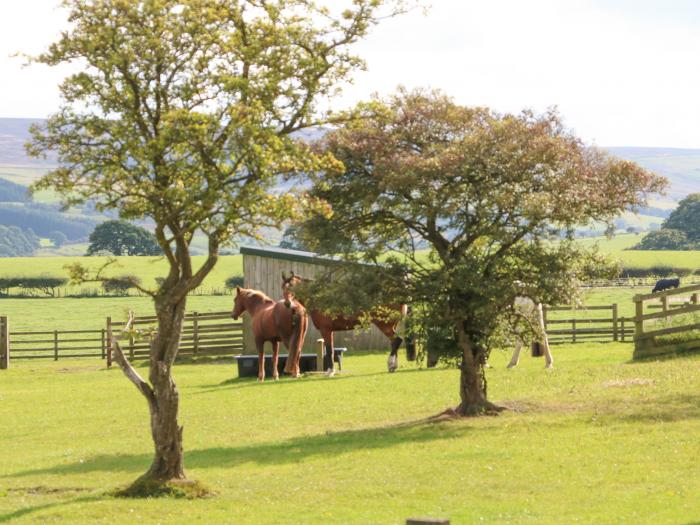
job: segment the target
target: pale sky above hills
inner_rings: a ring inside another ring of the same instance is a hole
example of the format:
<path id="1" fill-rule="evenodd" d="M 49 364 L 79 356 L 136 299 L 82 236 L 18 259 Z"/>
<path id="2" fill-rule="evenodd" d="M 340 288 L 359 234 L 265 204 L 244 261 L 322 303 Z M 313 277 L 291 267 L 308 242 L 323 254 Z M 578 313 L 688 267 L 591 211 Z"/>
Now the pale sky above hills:
<path id="1" fill-rule="evenodd" d="M 391 93 L 397 85 L 440 87 L 462 104 L 489 106 L 501 111 L 515 111 L 527 107 L 539 111 L 556 104 L 568 125 L 587 141 L 606 146 L 621 145 L 700 148 L 700 3 L 692 0 L 431 0 L 432 7 L 426 15 L 419 11 L 382 23 L 358 49 L 368 62 L 368 71 L 360 73 L 338 102 L 338 108 L 368 97 L 372 92 Z M 37 53 L 50 43 L 65 24 L 65 14 L 56 8 L 58 0 L 0 0 L 0 117 L 45 117 L 58 108 L 57 84 L 68 69 L 54 70 L 39 66 L 22 68 L 22 59 L 8 57 L 15 52 Z"/>

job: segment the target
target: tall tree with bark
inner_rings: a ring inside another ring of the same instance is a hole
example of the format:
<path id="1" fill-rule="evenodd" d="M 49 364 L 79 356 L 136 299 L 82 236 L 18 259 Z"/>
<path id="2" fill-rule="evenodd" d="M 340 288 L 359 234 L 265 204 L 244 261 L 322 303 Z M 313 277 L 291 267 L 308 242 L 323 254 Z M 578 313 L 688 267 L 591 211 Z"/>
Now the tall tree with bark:
<path id="1" fill-rule="evenodd" d="M 395 0 L 348 0 L 330 10 L 311 0 L 63 0 L 69 11 L 70 28 L 35 61 L 52 66 L 75 62 L 83 70 L 68 77 L 61 85 L 62 108 L 43 125 L 34 127 L 29 153 L 39 156 L 50 150 L 57 152 L 60 166 L 46 175 L 34 188 L 59 190 L 68 205 L 95 199 L 100 209 L 117 209 L 123 219 L 149 218 L 154 222 L 156 238 L 169 264 L 169 272 L 156 291 L 142 289 L 153 296 L 159 329 L 151 344 L 148 382 L 139 376 L 118 350 L 117 361 L 148 402 L 155 453 L 152 465 L 140 481 L 160 483 L 185 479 L 183 460 L 183 430 L 178 421 L 179 394 L 171 372 L 178 351 L 188 292 L 199 286 L 217 262 L 220 246 L 235 237 L 256 237 L 261 226 L 279 227 L 283 219 L 294 217 L 295 199 L 268 192 L 277 177 L 290 171 L 327 169 L 335 160 L 324 154 L 315 154 L 292 136 L 295 132 L 334 120 L 318 110 L 319 101 L 331 95 L 363 63 L 351 49 L 381 17 L 398 12 L 402 6 Z M 189 247 L 197 230 L 208 237 L 208 256 L 199 268 L 193 266 Z M 85 277 L 86 273 L 74 268 L 73 275 Z"/>
<path id="2" fill-rule="evenodd" d="M 345 167 L 319 173 L 310 194 L 331 204 L 333 214 L 308 219 L 300 231 L 318 252 L 340 254 L 344 260 L 360 264 L 334 265 L 334 278 L 322 279 L 327 310 L 348 297 L 341 289 L 369 283 L 374 291 L 363 297 L 378 295 L 377 282 L 383 283 L 383 301 L 390 292 L 397 301 L 412 301 L 414 316 L 422 314 L 423 340 L 461 366 L 460 403 L 452 414 L 475 415 L 497 409 L 488 399 L 484 365 L 491 349 L 518 330 L 537 331 L 514 307 L 515 298 L 525 296 L 538 302 L 553 303 L 570 300 L 579 282 L 588 276 L 613 272 L 611 265 L 596 252 L 586 251 L 572 242 L 573 227 L 593 221 L 610 221 L 622 211 L 645 204 L 647 193 L 661 191 L 666 181 L 631 162 L 618 160 L 587 146 L 565 128 L 555 110 L 539 115 L 526 111 L 519 114 L 500 114 L 488 109 L 459 106 L 440 92 L 400 90 L 397 95 L 362 106 L 367 116 L 331 132 L 318 145 L 318 154 L 333 154 Z M 568 238 L 555 242 L 555 235 L 568 232 Z M 382 275 L 380 279 L 365 277 L 368 272 Z"/>

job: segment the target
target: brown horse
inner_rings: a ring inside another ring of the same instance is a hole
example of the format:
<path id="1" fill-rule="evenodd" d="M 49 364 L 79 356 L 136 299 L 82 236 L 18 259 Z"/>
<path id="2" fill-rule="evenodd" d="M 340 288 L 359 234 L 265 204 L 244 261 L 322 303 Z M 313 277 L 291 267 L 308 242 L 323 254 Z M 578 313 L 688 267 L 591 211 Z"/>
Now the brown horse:
<path id="1" fill-rule="evenodd" d="M 324 361 L 324 369 L 332 373 L 334 369 L 334 356 L 333 335 L 334 331 L 346 331 L 355 329 L 361 322 L 360 318 L 363 314 L 359 313 L 350 316 L 340 315 L 329 315 L 321 311 L 312 309 L 310 314 L 313 324 L 321 334 L 325 344 Z M 390 304 L 382 306 L 382 310 L 398 314 L 388 321 L 376 312 L 370 312 L 371 322 L 391 341 L 391 349 L 387 364 L 389 372 L 394 372 L 398 366 L 398 350 L 403 340 L 397 334 L 397 328 L 401 318 L 407 314 L 407 304 Z M 282 274 L 283 282 L 282 287 L 285 304 L 291 305 L 293 301 L 304 304 L 294 297 L 293 287 L 306 279 L 292 272 L 290 277 Z"/>
<path id="2" fill-rule="evenodd" d="M 251 317 L 255 342 L 259 357 L 259 369 L 258 380 L 263 381 L 265 377 L 265 368 L 264 343 L 270 340 L 273 350 L 272 361 L 273 377 L 276 381 L 279 377 L 278 366 L 279 345 L 281 340 L 289 351 L 284 371 L 295 377 L 300 377 L 300 360 L 302 347 L 308 326 L 308 321 L 305 307 L 294 300 L 289 306 L 283 301 L 275 301 L 259 291 L 237 287 L 237 292 L 234 302 L 232 317 L 236 321 L 246 310 Z"/>

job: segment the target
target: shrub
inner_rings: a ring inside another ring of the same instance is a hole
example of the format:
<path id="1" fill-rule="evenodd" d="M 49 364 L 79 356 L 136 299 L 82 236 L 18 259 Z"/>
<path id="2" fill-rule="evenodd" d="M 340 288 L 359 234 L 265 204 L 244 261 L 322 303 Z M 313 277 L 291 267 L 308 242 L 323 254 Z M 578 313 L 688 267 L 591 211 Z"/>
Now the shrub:
<path id="1" fill-rule="evenodd" d="M 64 286 L 68 283 L 68 279 L 63 277 L 47 276 L 30 277 L 18 276 L 13 277 L 4 277 L 0 278 L 0 295 L 9 295 L 10 288 L 20 288 L 24 290 L 37 291 L 51 297 L 55 297 L 60 287 Z"/>
<path id="2" fill-rule="evenodd" d="M 241 286 L 241 288 L 244 284 L 244 277 L 242 276 L 233 276 L 228 278 L 227 278 L 225 282 L 225 286 L 227 290 L 232 290 L 236 288 L 237 286 Z"/>
<path id="3" fill-rule="evenodd" d="M 128 295 L 129 290 L 132 289 L 141 284 L 141 279 L 133 275 L 124 275 L 103 281 L 102 286 L 104 293 L 119 296 L 124 296 Z"/>

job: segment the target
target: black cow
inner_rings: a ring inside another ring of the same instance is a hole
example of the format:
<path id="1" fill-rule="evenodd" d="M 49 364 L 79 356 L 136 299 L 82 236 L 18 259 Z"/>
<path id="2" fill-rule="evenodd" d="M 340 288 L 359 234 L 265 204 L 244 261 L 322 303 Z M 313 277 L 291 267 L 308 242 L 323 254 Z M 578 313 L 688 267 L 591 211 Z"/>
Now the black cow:
<path id="1" fill-rule="evenodd" d="M 680 285 L 680 278 L 674 278 L 672 279 L 661 279 L 657 281 L 652 291 L 652 293 L 672 288 L 678 288 Z"/>

